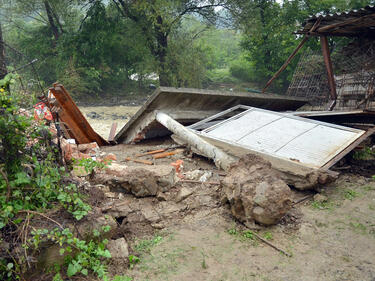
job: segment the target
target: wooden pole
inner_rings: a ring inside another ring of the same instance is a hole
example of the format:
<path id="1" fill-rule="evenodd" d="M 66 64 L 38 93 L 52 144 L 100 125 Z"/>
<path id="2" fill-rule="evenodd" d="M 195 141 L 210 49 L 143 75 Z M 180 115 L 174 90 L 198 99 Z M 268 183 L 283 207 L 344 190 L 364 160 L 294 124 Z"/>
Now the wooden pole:
<path id="1" fill-rule="evenodd" d="M 330 93 L 331 99 L 333 102 L 329 109 L 331 111 L 333 108 L 335 104 L 336 98 L 337 100 L 336 86 L 334 78 L 333 70 L 332 65 L 328 43 L 328 40 L 326 36 L 321 36 L 320 39 L 324 60 L 327 72 L 329 85 L 330 89 Z"/>
<path id="2" fill-rule="evenodd" d="M 267 83 L 265 87 L 263 88 L 262 93 L 264 93 L 269 86 L 280 74 L 289 64 L 298 52 L 308 40 L 310 35 L 308 34 L 306 34 L 302 41 L 299 44 L 293 52 L 282 66 Z M 321 18 L 318 18 L 308 33 L 313 32 L 319 27 L 321 20 Z"/>
<path id="3" fill-rule="evenodd" d="M 309 37 L 307 36 L 306 35 L 293 52 L 288 58 L 286 61 L 281 67 L 267 83 L 263 89 L 262 92 L 263 94 L 266 90 L 275 79 L 279 76 L 281 72 L 285 70 L 285 69 L 289 64 L 295 56 L 300 49 L 302 48 L 306 41 L 308 41 Z"/>
<path id="4" fill-rule="evenodd" d="M 219 167 L 225 170 L 229 168 L 232 163 L 236 161 L 232 156 L 230 156 L 220 149 L 204 140 L 190 130 L 186 128 L 182 125 L 166 114 L 162 112 L 156 112 L 156 120 L 165 127 L 172 132 L 178 136 L 184 141 L 196 149 L 201 152 L 206 156 L 214 160 L 215 164 Z"/>

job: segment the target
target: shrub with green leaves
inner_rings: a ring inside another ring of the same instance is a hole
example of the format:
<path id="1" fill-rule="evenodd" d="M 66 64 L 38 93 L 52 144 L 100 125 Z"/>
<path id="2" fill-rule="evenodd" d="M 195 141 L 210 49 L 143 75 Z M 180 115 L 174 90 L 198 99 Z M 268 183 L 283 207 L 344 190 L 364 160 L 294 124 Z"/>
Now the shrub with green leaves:
<path id="1" fill-rule="evenodd" d="M 43 214 L 46 210 L 64 208 L 72 215 L 72 219 L 79 220 L 86 216 L 91 208 L 85 201 L 77 186 L 69 179 L 69 175 L 65 168 L 59 166 L 60 161 L 58 147 L 52 141 L 48 126 L 42 122 L 36 122 L 32 118 L 20 113 L 20 109 L 17 94 L 9 92 L 9 86 L 13 79 L 8 76 L 0 82 L 0 238 L 9 239 L 22 229 L 28 233 L 26 219 L 29 220 L 33 214 Z M 103 259 L 111 257 L 109 253 L 105 248 L 105 241 L 84 241 L 73 236 L 69 229 L 43 230 L 36 230 L 26 244 L 22 241 L 25 252 L 24 256 L 15 257 L 9 252 L 0 258 L 0 280 L 7 280 L 20 279 L 26 270 L 26 262 L 29 258 L 29 250 L 38 248 L 40 242 L 44 239 L 54 241 L 60 245 L 62 254 L 68 253 L 69 260 L 66 266 L 68 277 L 79 273 L 84 275 L 92 272 L 104 280 L 108 280 Z M 19 240 L 9 240 L 12 248 L 16 248 Z M 55 275 L 55 280 L 59 280 L 59 275 Z M 96 166 L 92 163 L 89 168 Z"/>

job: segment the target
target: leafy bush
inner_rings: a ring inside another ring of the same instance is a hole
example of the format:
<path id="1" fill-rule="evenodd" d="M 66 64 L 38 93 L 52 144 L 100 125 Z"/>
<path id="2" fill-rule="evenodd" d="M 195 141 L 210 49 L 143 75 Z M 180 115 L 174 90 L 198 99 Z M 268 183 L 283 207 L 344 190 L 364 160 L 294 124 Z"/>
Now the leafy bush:
<path id="1" fill-rule="evenodd" d="M 234 61 L 231 63 L 229 71 L 232 76 L 240 80 L 245 82 L 254 81 L 255 79 L 251 66 L 250 62 L 243 59 L 239 59 L 239 60 Z"/>
<path id="2" fill-rule="evenodd" d="M 42 213 L 47 209 L 58 208 L 64 208 L 71 214 L 73 219 L 78 220 L 82 219 L 91 209 L 84 199 L 77 186 L 68 179 L 68 174 L 64 167 L 59 167 L 60 159 L 58 148 L 52 141 L 49 129 L 44 123 L 38 123 L 20 112 L 17 95 L 9 92 L 9 86 L 12 81 L 12 77 L 8 76 L 0 82 L 0 219 L 0 245 L 3 238 L 12 244 L 11 249 L 18 247 L 21 242 L 18 238 L 11 240 L 14 235 L 27 237 L 30 217 L 37 215 L 49 218 Z M 30 259 L 28 251 L 38 249 L 39 244 L 43 241 L 52 241 L 61 246 L 60 254 L 67 254 L 67 260 L 66 267 L 68 276 L 79 274 L 87 275 L 91 271 L 104 280 L 108 280 L 105 264 L 101 262 L 105 258 L 109 258 L 110 254 L 105 248 L 106 241 L 86 241 L 76 238 L 69 229 L 37 229 L 32 232 L 32 238 L 22 238 L 22 245 L 25 255 L 15 257 L 8 250 L 7 255 L 0 258 L 0 280 L 11 280 L 20 279 L 27 269 L 26 265 Z M 59 271 L 54 280 L 62 280 Z M 87 168 L 97 167 L 92 162 Z"/>

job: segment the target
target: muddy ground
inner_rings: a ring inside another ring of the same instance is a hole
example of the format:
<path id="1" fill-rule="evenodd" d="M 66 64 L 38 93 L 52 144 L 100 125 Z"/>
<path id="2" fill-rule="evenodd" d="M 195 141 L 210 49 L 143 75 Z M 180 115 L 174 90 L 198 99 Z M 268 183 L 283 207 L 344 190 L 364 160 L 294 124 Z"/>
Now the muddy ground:
<path id="1" fill-rule="evenodd" d="M 137 198 L 128 194 L 118 194 L 110 199 L 114 205 L 124 202 L 131 208 L 128 216 L 116 218 L 121 226 L 118 236 L 124 236 L 130 247 L 130 253 L 140 259 L 121 267 L 117 261 L 111 267 L 111 273 L 126 274 L 136 280 L 234 280 L 305 280 L 375 280 L 375 182 L 367 172 L 367 177 L 350 173 L 343 173 L 335 183 L 325 186 L 321 192 L 326 198 L 314 200 L 312 196 L 308 199 L 294 206 L 278 225 L 271 227 L 261 227 L 251 232 L 231 216 L 228 205 L 222 202 L 220 196 L 220 186 L 208 184 L 186 183 L 179 183 L 162 197 Z M 166 139 L 159 142 L 149 142 L 135 146 L 123 145 L 105 148 L 106 152 L 116 153 L 119 162 L 129 165 L 143 165 L 125 161 L 125 157 L 133 157 L 139 153 L 154 149 L 167 148 L 176 145 L 170 140 Z M 155 164 L 169 164 L 179 159 L 184 160 L 184 172 L 198 169 L 213 171 L 212 181 L 216 182 L 222 176 L 207 159 L 196 156 L 192 158 L 185 153 L 158 160 Z M 128 116 L 135 112 L 136 108 L 109 107 L 105 108 L 83 108 L 83 112 L 102 112 L 108 119 L 93 118 L 89 120 L 93 127 L 106 137 L 109 131 L 106 126 L 111 122 L 110 113 L 119 112 L 119 116 Z M 257 233 L 265 239 L 291 255 L 291 257 L 286 256 L 255 238 L 253 232 Z M 178 202 L 178 195 L 181 189 L 187 189 L 192 193 L 185 199 Z M 294 191 L 294 201 L 313 194 Z"/>

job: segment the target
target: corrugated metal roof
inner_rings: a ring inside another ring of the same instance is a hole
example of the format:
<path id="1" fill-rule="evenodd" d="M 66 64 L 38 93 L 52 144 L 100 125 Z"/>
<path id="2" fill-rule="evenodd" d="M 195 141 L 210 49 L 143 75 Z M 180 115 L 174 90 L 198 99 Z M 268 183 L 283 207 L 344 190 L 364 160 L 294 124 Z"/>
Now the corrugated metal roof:
<path id="1" fill-rule="evenodd" d="M 348 16 L 360 16 L 368 14 L 369 12 L 371 13 L 375 11 L 375 5 L 369 5 L 367 6 L 359 9 L 355 9 L 347 11 L 333 13 L 329 13 L 327 14 L 323 12 L 320 12 L 316 14 L 309 17 L 304 24 L 308 21 L 314 19 L 319 18 L 317 17 L 322 17 L 328 20 L 329 19 L 337 19 L 342 18 Z"/>
<path id="2" fill-rule="evenodd" d="M 375 5 L 369 5 L 365 7 L 360 9 L 355 9 L 348 11 L 332 13 L 327 13 L 321 12 L 309 17 L 302 25 L 304 27 L 296 33 L 303 34 L 307 34 L 318 19 L 322 20 L 321 21 L 317 30 L 314 35 L 318 35 L 322 32 L 322 35 L 343 36 L 355 36 L 365 34 L 369 32 L 373 33 L 372 32 L 375 27 Z M 332 29 L 326 29 L 323 31 L 318 30 L 333 24 L 340 24 Z M 355 21 L 355 22 L 350 23 L 351 19 Z M 346 25 L 345 22 L 350 22 Z M 356 21 L 356 19 L 362 19 Z"/>

